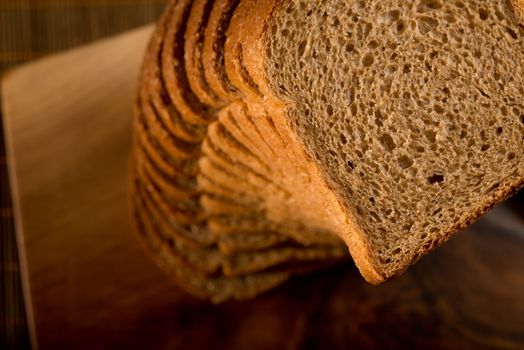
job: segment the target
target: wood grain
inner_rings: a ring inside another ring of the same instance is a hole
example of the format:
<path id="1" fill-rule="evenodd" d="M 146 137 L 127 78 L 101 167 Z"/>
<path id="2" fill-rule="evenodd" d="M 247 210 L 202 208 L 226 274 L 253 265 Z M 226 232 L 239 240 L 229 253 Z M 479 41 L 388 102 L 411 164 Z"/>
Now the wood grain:
<path id="1" fill-rule="evenodd" d="M 365 283 L 351 263 L 329 271 L 293 279 L 281 287 L 249 302 L 234 302 L 213 306 L 186 295 L 167 279 L 145 255 L 131 231 L 127 206 L 127 165 L 131 131 L 131 104 L 138 68 L 151 28 L 145 28 L 119 37 L 32 64 L 11 73 L 2 84 L 5 122 L 17 224 L 21 238 L 26 287 L 31 300 L 35 334 L 41 349 L 99 349 L 112 347 L 130 349 L 247 349 L 315 349 L 319 348 L 400 349 L 412 348 L 443 349 L 479 348 L 524 349 L 524 218 L 507 205 L 499 206 L 465 232 L 458 235 L 445 246 L 427 257 L 399 278 L 377 287 Z"/>

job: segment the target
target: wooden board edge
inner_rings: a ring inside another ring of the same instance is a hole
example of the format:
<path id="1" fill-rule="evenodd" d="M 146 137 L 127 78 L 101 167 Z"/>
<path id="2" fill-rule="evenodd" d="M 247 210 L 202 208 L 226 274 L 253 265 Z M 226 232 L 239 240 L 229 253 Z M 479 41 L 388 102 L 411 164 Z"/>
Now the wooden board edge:
<path id="1" fill-rule="evenodd" d="M 21 204 L 19 200 L 18 183 L 16 173 L 16 163 L 14 155 L 14 146 L 12 136 L 12 126 L 9 117 L 9 99 L 7 98 L 11 79 L 16 76 L 17 69 L 13 69 L 7 75 L 3 76 L 0 84 L 2 113 L 2 120 L 4 128 L 4 138 L 6 153 L 6 158 L 10 193 L 11 191 L 11 200 L 13 211 L 13 216 L 18 257 L 21 280 L 25 314 L 31 346 L 32 350 L 38 348 L 36 333 L 36 329 L 31 291 L 25 246 L 25 240 L 23 232 L 23 224 L 21 208 Z"/>

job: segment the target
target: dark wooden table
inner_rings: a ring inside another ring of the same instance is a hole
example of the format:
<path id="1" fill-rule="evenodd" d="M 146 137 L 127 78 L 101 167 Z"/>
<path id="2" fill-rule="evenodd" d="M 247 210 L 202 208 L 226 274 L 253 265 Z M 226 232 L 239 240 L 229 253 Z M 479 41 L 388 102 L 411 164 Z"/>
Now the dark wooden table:
<path id="1" fill-rule="evenodd" d="M 45 307 L 38 315 L 45 348 L 204 349 L 208 348 L 227 349 L 412 349 L 524 349 L 524 196 L 522 192 L 411 268 L 405 275 L 380 287 L 374 287 L 364 282 L 352 264 L 315 274 L 296 278 L 255 300 L 241 303 L 233 302 L 215 306 L 193 299 L 171 284 L 142 254 L 136 241 L 125 232 L 109 232 L 116 255 L 104 255 L 102 263 L 90 264 L 94 257 L 88 255 L 69 266 L 53 265 L 53 255 L 43 253 L 35 243 L 33 249 L 48 271 L 57 271 L 68 278 L 37 281 L 39 303 Z M 157 16 L 163 1 L 46 1 L 0 2 L 0 21 L 3 68 L 84 42 L 144 23 Z M 16 349 L 29 347 L 21 290 L 4 154 L 3 147 L 0 155 L 2 203 L 1 228 L 2 282 L 0 308 L 3 312 L 0 349 Z M 81 252 L 82 244 L 67 244 L 67 249 L 54 255 L 71 260 L 71 252 Z M 34 220 L 33 228 L 37 230 L 41 227 Z M 66 221 L 55 227 L 68 227 Z M 50 239 L 49 244 L 61 243 Z"/>

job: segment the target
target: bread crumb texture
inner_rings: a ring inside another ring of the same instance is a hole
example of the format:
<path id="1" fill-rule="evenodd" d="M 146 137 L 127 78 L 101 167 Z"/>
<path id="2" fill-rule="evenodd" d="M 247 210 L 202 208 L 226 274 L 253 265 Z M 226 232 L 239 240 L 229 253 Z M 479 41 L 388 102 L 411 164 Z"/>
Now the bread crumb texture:
<path id="1" fill-rule="evenodd" d="M 353 210 L 385 277 L 392 276 L 444 241 L 453 233 L 522 185 L 524 161 L 524 28 L 520 22 L 520 10 L 506 1 L 463 1 L 420 0 L 416 1 L 283 1 L 281 9 L 271 21 L 268 38 L 266 68 L 275 91 L 289 105 L 288 114 L 296 132 L 348 209 Z"/>

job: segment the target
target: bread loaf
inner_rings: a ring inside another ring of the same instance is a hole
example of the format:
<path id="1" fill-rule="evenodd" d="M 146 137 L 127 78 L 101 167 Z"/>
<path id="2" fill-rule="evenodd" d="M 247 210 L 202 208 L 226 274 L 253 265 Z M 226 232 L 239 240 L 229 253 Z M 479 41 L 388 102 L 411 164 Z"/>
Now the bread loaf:
<path id="1" fill-rule="evenodd" d="M 330 266 L 351 256 L 367 281 L 378 284 L 396 275 L 524 184 L 524 48 L 523 1 L 494 1 L 393 0 L 377 1 L 178 0 L 170 2 L 153 35 L 144 60 L 135 107 L 134 144 L 132 163 L 132 207 L 136 225 L 155 260 L 189 291 L 214 301 L 249 298 L 281 283 L 292 275 Z"/>

